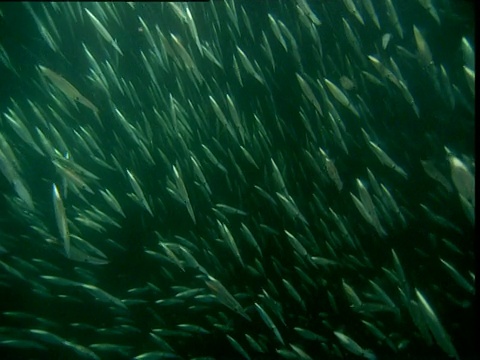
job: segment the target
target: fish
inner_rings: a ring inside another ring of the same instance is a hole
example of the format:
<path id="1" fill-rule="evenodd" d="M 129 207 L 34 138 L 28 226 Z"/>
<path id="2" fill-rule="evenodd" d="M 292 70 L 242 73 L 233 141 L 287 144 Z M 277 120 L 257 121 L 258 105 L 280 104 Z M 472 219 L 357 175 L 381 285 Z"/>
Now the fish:
<path id="1" fill-rule="evenodd" d="M 23 182 L 20 177 L 16 177 L 12 180 L 12 184 L 14 188 L 14 189 L 18 196 L 23 202 L 26 206 L 26 208 L 32 211 L 35 209 L 34 203 L 30 193 Z"/>
<path id="2" fill-rule="evenodd" d="M 392 160 L 379 146 L 372 141 L 368 141 L 369 145 L 372 150 L 381 163 L 387 167 L 391 168 L 392 169 L 398 173 L 403 177 L 408 180 L 408 177 L 407 173 Z"/>
<path id="3" fill-rule="evenodd" d="M 154 216 L 153 212 L 152 211 L 138 182 L 135 176 L 131 173 L 129 169 L 126 170 L 128 178 L 128 179 L 134 191 L 134 194 L 144 209 L 152 216 Z"/>
<path id="4" fill-rule="evenodd" d="M 385 231 L 380 223 L 375 206 L 369 193 L 362 181 L 359 179 L 356 180 L 358 191 L 359 191 L 360 199 L 351 193 L 350 194 L 354 203 L 359 211 L 366 221 L 372 225 L 381 237 L 387 236 Z"/>
<path id="5" fill-rule="evenodd" d="M 351 307 L 354 308 L 361 308 L 362 306 L 362 302 L 351 286 L 349 285 L 342 279 L 342 286 L 344 290 L 345 295 L 349 302 Z"/>
<path id="6" fill-rule="evenodd" d="M 212 96 L 209 96 L 209 98 L 215 113 L 217 117 L 225 128 L 226 128 L 232 137 L 238 142 L 238 139 L 236 133 L 231 125 L 227 120 L 223 112 L 218 104 Z"/>
<path id="7" fill-rule="evenodd" d="M 441 262 L 445 267 L 448 271 L 450 275 L 457 284 L 465 290 L 473 294 L 475 293 L 475 290 L 473 286 L 470 281 L 469 281 L 463 276 L 450 264 L 444 260 L 440 259 Z"/>
<path id="8" fill-rule="evenodd" d="M 106 202 L 112 209 L 125 218 L 126 216 L 120 204 L 113 194 L 111 193 L 109 189 L 104 189 L 106 190 L 100 190 L 100 193 L 105 200 Z"/>
<path id="9" fill-rule="evenodd" d="M 284 341 L 277 327 L 274 323 L 270 317 L 265 311 L 258 303 L 254 303 L 256 309 L 260 316 L 260 317 L 265 324 L 274 335 L 280 344 L 285 345 Z"/>
<path id="10" fill-rule="evenodd" d="M 462 37 L 461 42 L 461 50 L 463 55 L 464 65 L 466 67 L 471 70 L 475 70 L 475 54 L 473 49 L 468 39 L 464 37 Z"/>
<path id="11" fill-rule="evenodd" d="M 363 349 L 361 346 L 352 339 L 346 335 L 339 331 L 334 331 L 334 334 L 340 342 L 341 345 L 347 350 L 355 355 L 357 355 L 361 357 L 363 357 L 369 360 L 375 360 L 376 358 L 375 354 L 372 351 Z"/>
<path id="12" fill-rule="evenodd" d="M 191 153 L 190 158 L 192 161 L 194 172 L 200 183 L 202 187 L 206 190 L 207 194 L 207 197 L 211 197 L 212 193 L 211 189 L 201 168 L 193 153 L 192 155 Z"/>
<path id="13" fill-rule="evenodd" d="M 85 284 L 83 283 L 78 286 L 80 287 L 89 293 L 99 301 L 103 302 L 110 303 L 123 311 L 128 311 L 128 307 L 119 299 L 108 293 L 102 289 L 90 284 Z"/>
<path id="14" fill-rule="evenodd" d="M 417 47 L 419 60 L 422 65 L 426 68 L 432 65 L 433 65 L 433 63 L 431 51 L 427 43 L 422 34 L 416 26 L 414 24 L 413 29 L 414 35 Z"/>
<path id="15" fill-rule="evenodd" d="M 438 344 L 449 356 L 454 358 L 459 359 L 457 352 L 450 340 L 448 335 L 445 331 L 438 318 L 428 302 L 419 290 L 415 288 L 415 292 L 420 304 L 420 310 L 424 316 L 424 320 L 427 326 L 431 332 L 435 340 Z"/>
<path id="16" fill-rule="evenodd" d="M 474 8 L 466 2 L 385 0 L 319 1 L 306 0 L 250 5 L 232 0 L 188 3 L 26 3 L 17 9 L 22 22 L 9 21 L 11 35 L 31 28 L 38 36 L 27 43 L 4 40 L 0 47 L 0 65 L 3 69 L 4 107 L 0 114 L 0 291 L 7 296 L 0 307 L 0 349 L 5 358 L 213 359 L 218 358 L 332 359 L 349 358 L 470 358 L 475 356 L 475 187 L 475 75 Z M 58 69 L 73 69 L 88 82 L 81 86 L 81 80 Z"/>
<path id="17" fill-rule="evenodd" d="M 395 29 L 399 37 L 402 39 L 404 38 L 404 33 L 403 28 L 398 17 L 398 15 L 394 6 L 392 2 L 392 0 L 385 0 L 385 6 L 387 10 L 386 12 L 389 20 L 391 24 Z"/>
<path id="18" fill-rule="evenodd" d="M 323 149 L 319 148 L 319 150 L 323 158 L 327 173 L 330 178 L 334 183 L 338 190 L 340 192 L 343 188 L 343 183 L 338 173 L 338 171 L 334 163 L 333 162 L 327 155 Z"/>
<path id="19" fill-rule="evenodd" d="M 217 224 L 218 226 L 223 239 L 225 241 L 235 257 L 238 261 L 243 268 L 245 266 L 238 248 L 234 239 L 230 231 L 226 225 L 217 220 Z"/>
<path id="20" fill-rule="evenodd" d="M 271 29 L 273 33 L 276 38 L 280 43 L 286 52 L 288 52 L 288 50 L 286 42 L 282 35 L 278 24 L 275 18 L 270 14 L 268 14 L 268 17 Z"/>
<path id="21" fill-rule="evenodd" d="M 441 21 L 437 11 L 431 0 L 418 0 L 418 1 L 423 8 L 428 11 L 428 12 L 436 22 L 439 26 L 441 23 Z"/>
<path id="22" fill-rule="evenodd" d="M 375 9 L 371 0 L 362 0 L 362 3 L 364 7 L 371 19 L 373 23 L 374 23 L 378 30 L 381 30 L 381 28 L 376 10 Z"/>
<path id="23" fill-rule="evenodd" d="M 300 74 L 296 73 L 297 80 L 305 96 L 315 108 L 321 116 L 323 116 L 323 112 L 321 107 L 308 83 L 304 80 Z"/>
<path id="24" fill-rule="evenodd" d="M 297 302 L 304 311 L 306 311 L 306 306 L 301 296 L 298 292 L 288 280 L 284 279 L 282 279 L 282 282 L 290 296 Z"/>
<path id="25" fill-rule="evenodd" d="M 308 223 L 304 216 L 301 213 L 293 199 L 289 196 L 290 195 L 285 196 L 277 191 L 276 194 L 284 208 L 292 220 L 296 221 L 297 219 L 301 221 L 303 223 L 308 226 Z"/>
<path id="26" fill-rule="evenodd" d="M 357 8 L 353 0 L 343 0 L 343 2 L 348 11 L 363 25 L 365 25 L 363 18 Z"/>
<path id="27" fill-rule="evenodd" d="M 52 82 L 55 87 L 56 87 L 63 93 L 71 100 L 80 103 L 90 109 L 95 113 L 93 114 L 98 114 L 99 110 L 96 106 L 85 97 L 71 84 L 64 78 L 48 68 L 42 65 L 38 65 L 39 68 L 42 74 Z"/>
<path id="28" fill-rule="evenodd" d="M 84 8 L 85 11 L 91 20 L 94 26 L 107 43 L 111 44 L 116 51 L 122 56 L 123 56 L 123 52 L 121 50 L 118 46 L 117 42 L 115 41 L 107 30 L 99 20 L 86 8 Z"/>
<path id="29" fill-rule="evenodd" d="M 194 60 L 185 48 L 179 38 L 175 35 L 171 33 L 170 32 L 170 36 L 173 41 L 175 51 L 182 60 L 187 68 L 193 71 L 197 70 Z"/>
<path id="30" fill-rule="evenodd" d="M 334 84 L 329 80 L 325 78 L 324 79 L 325 83 L 330 92 L 337 101 L 343 106 L 350 110 L 355 116 L 360 117 L 360 115 L 356 109 L 344 93 Z"/>
<path id="31" fill-rule="evenodd" d="M 185 205 L 190 216 L 193 222 L 196 223 L 196 219 L 195 216 L 187 191 L 182 178 L 174 164 L 172 167 L 174 172 L 175 178 L 178 194 L 181 200 Z"/>
<path id="32" fill-rule="evenodd" d="M 68 228 L 66 213 L 60 193 L 56 184 L 53 184 L 52 189 L 53 204 L 55 216 L 57 227 L 60 237 L 63 241 L 63 245 L 66 257 L 69 258 L 71 254 L 71 249 L 70 236 Z"/>
<path id="33" fill-rule="evenodd" d="M 240 354 L 241 354 L 244 359 L 249 360 L 251 359 L 246 350 L 239 344 L 237 340 L 234 339 L 234 338 L 227 334 L 227 336 L 226 334 L 228 340 L 232 345 L 238 352 Z"/>
<path id="34" fill-rule="evenodd" d="M 204 281 L 207 286 L 215 295 L 219 302 L 223 304 L 247 320 L 251 321 L 250 315 L 248 315 L 240 304 L 221 283 L 216 279 L 209 275 Z"/>
<path id="35" fill-rule="evenodd" d="M 247 73 L 251 75 L 263 85 L 265 85 L 265 81 L 259 72 L 255 69 L 253 65 L 241 48 L 237 46 L 236 48 L 240 59 L 240 61 L 244 68 Z"/>
<path id="36" fill-rule="evenodd" d="M 9 113 L 5 113 L 4 115 L 8 122 L 12 128 L 23 141 L 29 145 L 39 154 L 44 155 L 42 151 L 36 143 L 33 137 L 28 129 L 17 114 L 12 110 L 10 109 Z"/>

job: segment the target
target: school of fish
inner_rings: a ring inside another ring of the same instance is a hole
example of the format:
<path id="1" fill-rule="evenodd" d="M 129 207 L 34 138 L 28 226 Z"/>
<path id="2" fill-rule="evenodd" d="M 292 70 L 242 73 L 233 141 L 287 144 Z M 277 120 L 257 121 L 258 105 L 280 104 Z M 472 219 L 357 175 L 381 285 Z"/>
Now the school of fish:
<path id="1" fill-rule="evenodd" d="M 16 5 L 25 13 L 37 47 L 28 47 L 30 66 L 20 65 L 16 52 L 0 38 L 0 76 L 21 84 L 22 91 L 0 101 L 0 352 L 5 359 L 363 359 L 475 359 L 478 353 L 474 338 L 475 257 L 474 252 L 475 204 L 475 58 L 472 3 L 452 0 L 299 0 L 272 2 L 221 0 L 200 2 L 26 2 Z M 0 7 L 0 23 L 14 13 Z"/>

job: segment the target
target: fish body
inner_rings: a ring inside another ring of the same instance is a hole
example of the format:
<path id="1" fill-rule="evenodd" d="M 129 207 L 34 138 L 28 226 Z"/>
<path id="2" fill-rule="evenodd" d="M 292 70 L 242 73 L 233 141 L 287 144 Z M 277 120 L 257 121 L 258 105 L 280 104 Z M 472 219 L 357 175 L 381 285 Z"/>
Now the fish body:
<path id="1" fill-rule="evenodd" d="M 78 102 L 92 110 L 96 115 L 99 111 L 98 108 L 78 91 L 76 88 L 65 79 L 56 73 L 49 69 L 39 64 L 39 68 L 43 75 L 47 78 L 61 91 L 67 96 L 70 100 Z"/>

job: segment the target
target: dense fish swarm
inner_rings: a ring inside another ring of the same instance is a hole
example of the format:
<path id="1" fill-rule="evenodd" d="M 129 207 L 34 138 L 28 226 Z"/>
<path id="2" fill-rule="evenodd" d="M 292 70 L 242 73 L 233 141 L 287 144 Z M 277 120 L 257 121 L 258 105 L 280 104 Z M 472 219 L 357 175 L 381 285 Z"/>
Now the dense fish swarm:
<path id="1" fill-rule="evenodd" d="M 0 359 L 473 359 L 478 353 L 474 341 L 474 306 L 475 284 L 473 238 L 475 218 L 474 96 L 475 88 L 473 5 L 462 1 L 436 0 L 345 0 L 239 1 L 228 0 L 199 3 L 76 2 L 11 4 L 0 7 L 0 62 L 2 96 L 0 106 Z"/>

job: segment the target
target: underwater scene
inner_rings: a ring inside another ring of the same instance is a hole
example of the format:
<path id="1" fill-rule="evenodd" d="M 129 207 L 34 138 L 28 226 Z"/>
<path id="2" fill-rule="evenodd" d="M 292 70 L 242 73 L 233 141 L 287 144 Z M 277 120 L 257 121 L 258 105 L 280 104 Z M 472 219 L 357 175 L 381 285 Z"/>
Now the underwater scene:
<path id="1" fill-rule="evenodd" d="M 291 360 L 477 359 L 479 354 L 475 339 L 475 4 L 469 0 L 214 0 L 185 2 L 2 2 L 0 11 L 0 359 L 139 359 L 284 359 Z"/>

